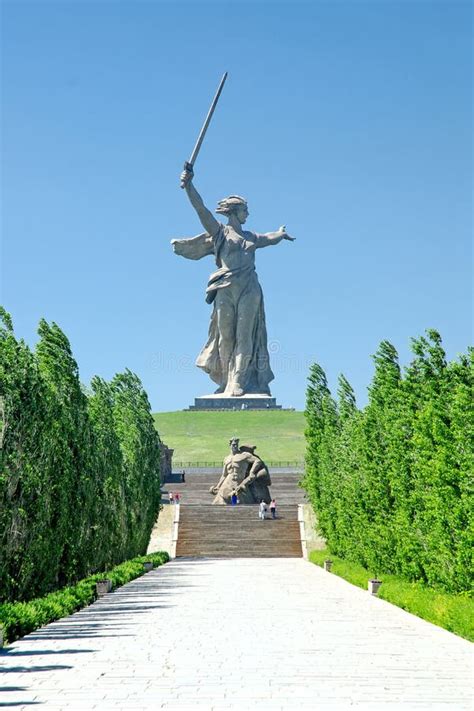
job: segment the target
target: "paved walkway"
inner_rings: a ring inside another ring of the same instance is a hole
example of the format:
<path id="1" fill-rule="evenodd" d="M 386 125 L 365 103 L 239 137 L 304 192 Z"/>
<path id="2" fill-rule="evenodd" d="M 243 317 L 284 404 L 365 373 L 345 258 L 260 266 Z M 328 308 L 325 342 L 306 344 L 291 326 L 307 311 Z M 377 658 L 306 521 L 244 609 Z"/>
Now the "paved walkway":
<path id="1" fill-rule="evenodd" d="M 178 559 L 132 582 L 72 616 L 52 624 L 12 645 L 0 655 L 3 670 L 0 707 L 54 710 L 95 709 L 166 709 L 313 710 L 352 709 L 372 711 L 471 710 L 470 676 L 473 645 L 380 600 L 301 559 L 238 559 L 216 560 Z"/>

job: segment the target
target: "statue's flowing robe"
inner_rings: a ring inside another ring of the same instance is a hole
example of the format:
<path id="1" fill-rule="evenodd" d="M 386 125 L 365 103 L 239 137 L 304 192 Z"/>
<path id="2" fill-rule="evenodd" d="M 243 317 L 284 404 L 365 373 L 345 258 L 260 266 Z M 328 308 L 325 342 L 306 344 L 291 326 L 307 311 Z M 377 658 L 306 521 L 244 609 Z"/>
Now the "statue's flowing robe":
<path id="1" fill-rule="evenodd" d="M 223 373 L 220 352 L 220 336 L 218 324 L 218 317 L 215 300 L 218 290 L 224 289 L 234 283 L 241 282 L 245 293 L 245 288 L 257 290 L 255 301 L 256 314 L 252 337 L 252 353 L 247 356 L 247 365 L 245 375 L 245 383 L 240 383 L 246 393 L 270 394 L 269 384 L 274 378 L 269 361 L 263 294 L 260 286 L 256 278 L 254 264 L 231 271 L 222 265 L 220 254 L 226 238 L 224 224 L 213 238 L 207 233 L 202 233 L 193 238 L 174 240 L 174 252 L 188 259 L 197 260 L 213 254 L 218 268 L 209 278 L 206 290 L 206 301 L 213 304 L 207 342 L 197 357 L 196 365 L 205 371 L 220 388 L 225 387 L 230 373 Z M 229 370 L 232 370 L 236 353 L 234 352 Z M 254 235 L 255 241 L 259 239 L 259 235 Z"/>

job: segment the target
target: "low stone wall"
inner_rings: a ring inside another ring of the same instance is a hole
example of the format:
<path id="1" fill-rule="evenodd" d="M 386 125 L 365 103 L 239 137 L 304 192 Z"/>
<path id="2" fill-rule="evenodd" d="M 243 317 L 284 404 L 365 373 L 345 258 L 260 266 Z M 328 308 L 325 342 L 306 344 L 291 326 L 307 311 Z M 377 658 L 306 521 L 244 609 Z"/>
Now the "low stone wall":
<path id="1" fill-rule="evenodd" d="M 170 558 L 176 558 L 176 546 L 178 535 L 179 515 L 180 505 L 171 505 L 165 504 L 160 510 L 158 518 L 152 531 L 147 551 L 147 554 L 154 552 L 161 551 L 169 552 Z"/>
<path id="2" fill-rule="evenodd" d="M 326 546 L 326 540 L 317 533 L 317 519 L 311 505 L 306 503 L 306 504 L 298 504 L 298 519 L 300 526 L 301 541 L 303 554 L 304 559 L 308 559 L 309 553 L 314 550 L 323 550 Z"/>

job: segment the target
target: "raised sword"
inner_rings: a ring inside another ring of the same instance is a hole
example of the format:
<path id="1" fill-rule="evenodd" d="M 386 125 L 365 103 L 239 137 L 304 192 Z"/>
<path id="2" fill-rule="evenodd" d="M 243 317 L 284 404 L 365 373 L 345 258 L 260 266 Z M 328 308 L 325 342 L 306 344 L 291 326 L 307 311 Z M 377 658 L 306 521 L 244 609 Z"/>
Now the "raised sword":
<path id="1" fill-rule="evenodd" d="M 222 78 L 207 115 L 200 132 L 190 158 L 184 165 L 184 169 L 188 170 L 192 169 L 199 153 L 203 141 L 213 114 L 221 93 L 228 74 L 226 71 Z M 185 188 L 185 184 L 181 181 L 181 188 Z"/>

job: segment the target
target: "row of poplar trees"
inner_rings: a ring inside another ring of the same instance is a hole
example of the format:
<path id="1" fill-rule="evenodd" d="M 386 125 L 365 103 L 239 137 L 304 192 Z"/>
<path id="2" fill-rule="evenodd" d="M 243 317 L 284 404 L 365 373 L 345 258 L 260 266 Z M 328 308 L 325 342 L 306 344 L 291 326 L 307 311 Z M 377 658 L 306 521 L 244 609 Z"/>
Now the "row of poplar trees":
<path id="1" fill-rule="evenodd" d="M 387 341 L 382 342 L 375 356 L 375 373 L 370 387 L 368 404 L 363 410 L 357 409 L 353 389 L 341 374 L 336 400 L 332 397 L 323 370 L 316 363 L 310 370 L 306 409 L 307 464 L 304 485 L 317 516 L 320 530 L 333 554 L 361 564 L 378 574 L 383 572 L 397 574 L 411 581 L 421 581 L 430 586 L 452 592 L 472 590 L 474 538 L 473 504 L 474 482 L 474 349 L 448 364 L 439 333 L 430 329 L 425 336 L 412 341 L 413 360 L 402 374 L 395 348 Z"/>
<path id="2" fill-rule="evenodd" d="M 38 331 L 40 338 L 34 351 L 15 337 L 10 316 L 1 308 L 0 313 L 0 601 L 25 600 L 38 596 L 145 552 L 160 503 L 160 439 L 155 429 L 148 399 L 138 377 L 129 371 L 116 375 L 110 383 L 95 376 L 87 394 L 81 384 L 68 339 L 57 325 L 41 320 Z"/>

